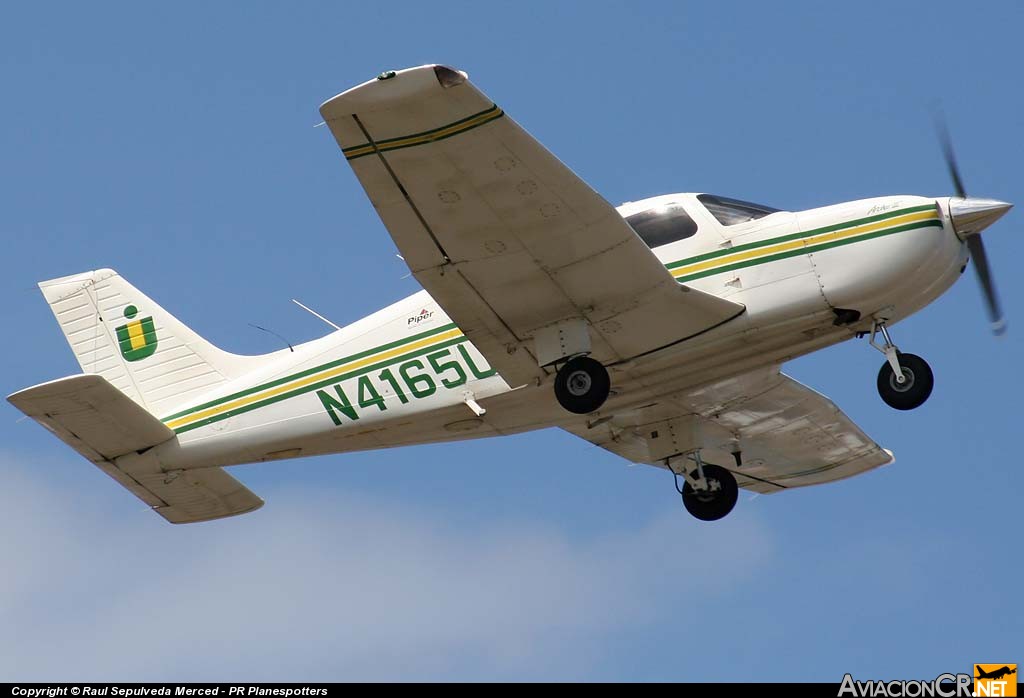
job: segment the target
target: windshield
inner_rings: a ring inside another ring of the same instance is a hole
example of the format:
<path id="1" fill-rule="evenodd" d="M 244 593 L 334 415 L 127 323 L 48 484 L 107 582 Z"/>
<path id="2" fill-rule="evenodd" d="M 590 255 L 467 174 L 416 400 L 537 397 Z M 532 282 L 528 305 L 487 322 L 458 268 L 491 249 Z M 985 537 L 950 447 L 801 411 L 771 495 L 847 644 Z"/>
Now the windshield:
<path id="1" fill-rule="evenodd" d="M 628 223 L 650 248 L 654 248 L 692 236 L 697 232 L 697 224 L 693 221 L 680 204 L 672 202 L 626 217 Z"/>
<path id="2" fill-rule="evenodd" d="M 735 199 L 707 194 L 700 194 L 697 198 L 721 224 L 727 226 L 755 220 L 779 211 L 779 209 Z"/>

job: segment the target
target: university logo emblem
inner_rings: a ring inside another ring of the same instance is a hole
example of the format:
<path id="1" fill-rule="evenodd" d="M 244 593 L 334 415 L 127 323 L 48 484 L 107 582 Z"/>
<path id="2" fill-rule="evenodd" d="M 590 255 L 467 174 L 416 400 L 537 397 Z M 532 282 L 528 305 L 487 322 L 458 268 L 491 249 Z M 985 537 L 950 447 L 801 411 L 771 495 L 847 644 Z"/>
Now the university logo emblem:
<path id="1" fill-rule="evenodd" d="M 124 317 L 129 321 L 124 325 L 115 328 L 121 353 L 124 359 L 130 362 L 142 360 L 150 356 L 157 350 L 157 338 L 152 316 L 135 320 L 138 310 L 135 305 L 128 305 L 124 311 Z"/>

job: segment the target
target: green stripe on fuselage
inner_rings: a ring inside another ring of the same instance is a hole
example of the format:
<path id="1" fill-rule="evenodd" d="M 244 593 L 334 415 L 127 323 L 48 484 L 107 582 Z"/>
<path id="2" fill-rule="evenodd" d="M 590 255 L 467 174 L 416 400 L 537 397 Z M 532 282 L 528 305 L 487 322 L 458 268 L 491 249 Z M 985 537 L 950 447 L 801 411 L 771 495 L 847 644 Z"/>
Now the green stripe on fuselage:
<path id="1" fill-rule="evenodd" d="M 364 358 L 455 329 L 454 322 L 443 326 L 384 344 L 230 394 L 192 407 L 163 418 L 162 422 L 168 422 L 242 398 Z M 467 341 L 466 337 L 462 336 L 389 359 L 258 401 L 184 425 L 174 431 L 179 434 L 243 413 L 328 386 L 343 380 Z M 775 261 L 924 227 L 942 227 L 942 220 L 932 219 L 890 228 L 840 240 L 823 243 L 714 268 L 676 278 L 680 283 L 734 270 Z M 685 259 L 665 265 L 669 270 L 691 264 L 744 251 L 845 229 L 917 212 L 934 209 L 934 205 L 923 205 L 893 211 L 765 240 L 754 242 Z M 466 119 L 476 118 L 479 114 Z"/>
<path id="2" fill-rule="evenodd" d="M 461 336 L 456 338 L 426 347 L 339 375 L 333 376 L 269 398 L 261 400 L 187 424 L 174 430 L 177 435 L 247 412 L 339 383 L 350 378 L 357 377 L 376 370 L 466 342 L 466 337 Z"/>
<path id="3" fill-rule="evenodd" d="M 443 326 L 388 343 L 292 374 L 233 393 L 165 417 L 160 421 L 167 422 L 180 418 L 201 410 L 212 408 L 229 401 L 237 399 L 330 369 L 369 356 L 457 328 L 453 322 Z"/>
<path id="4" fill-rule="evenodd" d="M 851 244 L 867 240 L 920 228 L 931 227 L 942 227 L 942 221 L 937 219 L 916 222 L 852 237 L 796 249 L 721 266 L 687 275 L 676 277 L 677 282 L 682 283 L 718 274 L 802 255 Z M 673 265 L 677 267 L 687 263 L 692 263 L 691 259 Z M 771 242 L 785 241 L 785 238 L 777 238 Z"/>
<path id="5" fill-rule="evenodd" d="M 901 209 L 805 231 L 798 232 L 778 237 L 748 243 L 699 255 L 670 263 L 666 265 L 669 270 L 708 260 L 758 248 L 828 233 L 913 213 L 929 210 L 934 210 L 935 204 L 930 204 Z"/>

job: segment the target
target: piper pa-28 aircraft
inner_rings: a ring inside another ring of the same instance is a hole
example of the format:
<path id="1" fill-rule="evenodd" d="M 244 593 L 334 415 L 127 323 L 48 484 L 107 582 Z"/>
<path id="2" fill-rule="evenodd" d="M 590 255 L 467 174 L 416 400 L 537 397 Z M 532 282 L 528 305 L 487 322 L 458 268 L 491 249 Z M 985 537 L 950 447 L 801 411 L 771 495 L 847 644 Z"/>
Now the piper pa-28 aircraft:
<path id="1" fill-rule="evenodd" d="M 84 373 L 18 391 L 8 399 L 174 524 L 202 521 L 253 511 L 263 502 L 222 467 L 244 463 L 509 434 L 557 425 L 630 461 L 671 470 L 686 509 L 700 520 L 717 520 L 731 512 L 740 487 L 762 493 L 832 482 L 893 462 L 893 455 L 865 434 L 832 401 L 779 372 L 783 361 L 862 335 L 885 356 L 876 385 L 884 402 L 899 410 L 913 409 L 928 399 L 934 379 L 926 361 L 896 348 L 889 327 L 935 300 L 957 280 L 972 256 L 996 330 L 1004 326 L 979 234 L 1011 207 L 1000 201 L 966 197 L 948 142 L 946 155 L 957 193 L 954 197 L 887 196 L 792 212 L 706 194 L 672 194 L 612 207 L 455 69 L 432 65 L 384 73 L 325 102 L 320 112 L 423 291 L 319 339 L 265 356 L 236 356 L 212 346 L 111 270 L 92 271 L 39 284 Z"/>

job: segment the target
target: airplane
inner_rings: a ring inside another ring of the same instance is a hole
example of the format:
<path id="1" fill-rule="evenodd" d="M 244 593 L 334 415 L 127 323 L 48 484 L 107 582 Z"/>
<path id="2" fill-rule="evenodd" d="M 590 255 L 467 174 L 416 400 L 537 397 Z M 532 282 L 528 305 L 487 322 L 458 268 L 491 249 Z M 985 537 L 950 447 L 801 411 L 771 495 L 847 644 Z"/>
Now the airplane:
<path id="1" fill-rule="evenodd" d="M 111 269 L 89 271 L 38 284 L 82 368 L 82 373 L 21 390 L 7 399 L 121 484 L 172 524 L 205 521 L 257 510 L 264 502 L 223 468 L 238 464 L 511 434 L 557 426 L 628 460 L 667 469 L 689 514 L 709 522 L 731 513 L 740 488 L 764 494 L 841 480 L 893 462 L 893 455 L 867 435 L 827 398 L 780 372 L 783 362 L 862 336 L 885 357 L 875 383 L 882 400 L 896 410 L 912 410 L 928 400 L 935 379 L 925 359 L 897 348 L 890 328 L 943 295 L 973 259 L 995 332 L 1006 329 L 980 233 L 1006 213 L 1012 204 L 966 195 L 947 132 L 943 145 L 956 196 L 884 196 L 792 212 L 706 193 L 668 194 L 614 207 L 517 124 L 460 71 L 440 64 L 383 73 L 324 102 L 320 113 L 423 291 L 308 343 L 259 356 L 229 354 L 203 339 Z"/>
<path id="2" fill-rule="evenodd" d="M 1016 668 L 1011 668 L 1008 666 L 1004 666 L 990 672 L 987 672 L 979 668 L 977 676 L 974 678 L 981 679 L 988 679 L 997 680 L 1009 675 L 1016 673 Z"/>

